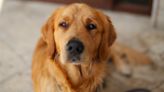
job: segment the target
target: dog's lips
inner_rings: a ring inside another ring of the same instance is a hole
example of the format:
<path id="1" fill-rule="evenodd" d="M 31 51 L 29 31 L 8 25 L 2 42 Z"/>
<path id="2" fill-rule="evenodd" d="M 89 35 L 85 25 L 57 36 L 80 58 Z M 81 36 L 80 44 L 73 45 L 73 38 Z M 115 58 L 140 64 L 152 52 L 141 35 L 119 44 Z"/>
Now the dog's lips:
<path id="1" fill-rule="evenodd" d="M 67 60 L 71 63 L 77 64 L 81 62 L 80 61 L 81 59 L 79 55 L 74 55 L 72 56 L 68 55 L 67 58 Z"/>
<path id="2" fill-rule="evenodd" d="M 76 56 L 75 56 L 71 58 L 71 61 L 75 62 L 80 60 L 80 57 Z"/>

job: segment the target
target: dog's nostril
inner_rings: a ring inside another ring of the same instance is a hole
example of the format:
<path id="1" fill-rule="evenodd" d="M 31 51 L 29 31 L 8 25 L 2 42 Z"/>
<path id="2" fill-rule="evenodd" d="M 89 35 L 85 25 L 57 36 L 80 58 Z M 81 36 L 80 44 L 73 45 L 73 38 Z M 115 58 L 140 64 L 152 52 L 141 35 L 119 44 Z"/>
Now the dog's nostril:
<path id="1" fill-rule="evenodd" d="M 81 47 L 80 47 L 76 49 L 77 52 L 82 53 L 82 51 L 83 51 Z"/>
<path id="2" fill-rule="evenodd" d="M 68 51 L 71 51 L 72 50 L 72 46 L 70 46 L 69 48 L 68 46 Z"/>

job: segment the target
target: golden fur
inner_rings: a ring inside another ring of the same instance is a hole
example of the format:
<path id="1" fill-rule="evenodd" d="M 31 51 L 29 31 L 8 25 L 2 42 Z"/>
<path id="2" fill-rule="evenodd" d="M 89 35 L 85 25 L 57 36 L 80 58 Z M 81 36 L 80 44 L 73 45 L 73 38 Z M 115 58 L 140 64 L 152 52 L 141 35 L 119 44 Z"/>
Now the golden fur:
<path id="1" fill-rule="evenodd" d="M 106 77 L 107 63 L 109 56 L 115 63 L 117 68 L 121 71 L 122 67 L 125 68 L 124 62 L 120 60 L 121 56 L 120 51 L 125 54 L 130 55 L 127 53 L 134 53 L 127 50 L 119 50 L 120 46 L 116 44 L 112 46 L 112 45 L 116 38 L 116 34 L 110 18 L 101 12 L 88 6 L 84 4 L 71 4 L 71 5 L 58 8 L 52 15 L 48 20 L 41 30 L 42 34 L 38 42 L 33 56 L 32 71 L 32 76 L 34 88 L 35 92 L 96 92 L 102 85 L 103 81 Z M 77 63 L 73 63 L 66 59 L 67 53 L 66 55 L 65 47 L 66 43 L 73 38 L 77 38 L 81 40 L 84 44 L 85 50 L 81 56 L 81 60 Z M 93 23 L 97 25 L 97 28 L 91 31 L 87 30 L 85 25 L 89 23 Z M 61 28 L 58 23 L 65 21 L 69 24 L 69 28 Z M 147 60 L 143 60 L 143 62 L 147 62 Z"/>

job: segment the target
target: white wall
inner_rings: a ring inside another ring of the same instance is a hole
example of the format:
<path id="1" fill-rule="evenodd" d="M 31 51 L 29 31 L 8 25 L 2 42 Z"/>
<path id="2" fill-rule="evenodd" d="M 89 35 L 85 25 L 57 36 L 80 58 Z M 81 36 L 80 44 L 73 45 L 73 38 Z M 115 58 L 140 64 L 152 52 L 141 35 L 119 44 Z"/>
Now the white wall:
<path id="1" fill-rule="evenodd" d="M 153 0 L 153 6 L 151 19 L 153 27 L 164 30 L 164 0 Z"/>
<path id="2" fill-rule="evenodd" d="M 4 0 L 0 0 L 0 12 L 1 12 L 3 1 Z"/>
<path id="3" fill-rule="evenodd" d="M 164 0 L 160 0 L 159 7 L 159 13 L 158 20 L 157 27 L 164 30 Z"/>

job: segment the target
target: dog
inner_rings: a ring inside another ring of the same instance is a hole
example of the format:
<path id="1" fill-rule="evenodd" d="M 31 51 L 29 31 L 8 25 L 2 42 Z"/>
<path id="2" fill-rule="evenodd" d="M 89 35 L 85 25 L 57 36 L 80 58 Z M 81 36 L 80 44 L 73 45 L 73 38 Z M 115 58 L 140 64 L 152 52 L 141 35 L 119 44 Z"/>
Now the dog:
<path id="1" fill-rule="evenodd" d="M 145 56 L 131 49 L 125 47 L 116 43 L 114 43 L 117 37 L 115 30 L 110 18 L 100 11 L 93 8 L 85 4 L 74 3 L 76 4 L 67 5 L 67 6 L 60 7 L 50 16 L 48 20 L 43 27 L 41 31 L 41 36 L 38 42 L 33 55 L 32 68 L 32 77 L 34 89 L 35 92 L 102 92 L 105 79 L 106 79 L 107 75 L 108 67 L 107 69 L 109 58 L 115 65 L 118 70 L 124 73 L 128 73 L 128 67 L 124 60 L 129 60 L 134 62 L 139 60 L 135 57 L 139 55 L 141 56 L 139 61 L 146 63 L 150 60 Z"/>

